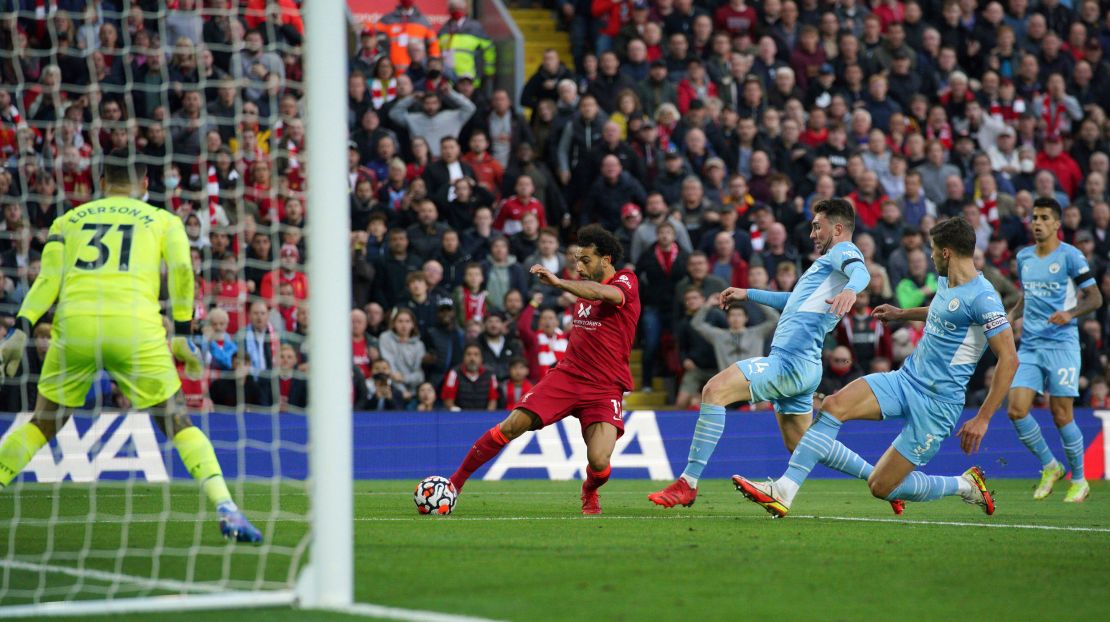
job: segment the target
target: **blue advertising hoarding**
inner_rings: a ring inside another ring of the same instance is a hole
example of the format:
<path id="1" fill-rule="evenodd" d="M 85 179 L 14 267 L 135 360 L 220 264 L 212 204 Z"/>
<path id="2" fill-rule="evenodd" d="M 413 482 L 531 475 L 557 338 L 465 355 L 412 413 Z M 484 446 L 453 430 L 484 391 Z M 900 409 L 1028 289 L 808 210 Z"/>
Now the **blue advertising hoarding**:
<path id="1" fill-rule="evenodd" d="M 87 481 L 136 478 L 154 481 L 188 477 L 186 470 L 146 415 L 105 413 L 96 417 L 78 416 L 65 426 L 55 441 L 37 455 L 22 476 L 29 481 Z M 355 479 L 418 479 L 431 474 L 450 475 L 475 439 L 504 416 L 501 412 L 355 412 L 352 434 Z M 304 479 L 307 475 L 307 418 L 303 414 L 208 414 L 196 419 L 212 439 L 227 477 Z M 626 411 L 626 430 L 613 455 L 614 477 L 669 480 L 682 471 L 697 414 L 691 411 Z M 515 478 L 581 479 L 586 461 L 578 420 L 572 418 L 512 442 L 497 458 L 477 473 L 476 477 L 491 480 Z M 736 473 L 757 477 L 781 474 L 788 459 L 772 412 L 733 411 L 729 415 L 724 434 L 703 477 L 724 478 Z M 958 473 L 975 463 L 984 467 L 992 478 L 1037 478 L 1040 466 L 1018 439 L 1004 412 L 995 415 L 979 455 L 965 456 L 954 439 L 948 439 L 926 470 L 937 474 Z M 900 430 L 899 421 L 847 423 L 838 438 L 871 462 L 877 459 Z M 1075 415 L 1088 447 L 1087 476 L 1093 478 L 1104 477 L 1110 412 L 1079 409 Z M 1059 459 L 1065 458 L 1049 412 L 1037 409 L 1033 415 L 1046 431 L 1045 438 Z M 30 415 L 0 415 L 0 434 L 5 433 L 14 421 L 25 421 Z M 819 465 L 816 477 L 844 477 Z"/>

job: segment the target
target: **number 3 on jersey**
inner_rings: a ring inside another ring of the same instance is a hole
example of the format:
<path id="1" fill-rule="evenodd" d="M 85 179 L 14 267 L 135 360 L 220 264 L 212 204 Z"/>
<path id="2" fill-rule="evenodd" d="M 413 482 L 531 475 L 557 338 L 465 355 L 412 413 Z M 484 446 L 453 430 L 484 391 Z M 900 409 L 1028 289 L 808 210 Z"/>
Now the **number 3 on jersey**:
<path id="1" fill-rule="evenodd" d="M 81 230 L 94 232 L 87 245 L 96 251 L 96 255 L 88 259 L 78 258 L 75 263 L 75 267 L 85 270 L 95 270 L 104 266 L 108 262 L 112 252 L 105 240 L 115 227 L 120 233 L 120 240 L 118 248 L 119 264 L 118 271 L 128 271 L 134 225 L 130 224 L 115 225 L 111 224 L 85 223 Z M 87 258 L 92 255 L 83 247 L 79 253 Z"/>

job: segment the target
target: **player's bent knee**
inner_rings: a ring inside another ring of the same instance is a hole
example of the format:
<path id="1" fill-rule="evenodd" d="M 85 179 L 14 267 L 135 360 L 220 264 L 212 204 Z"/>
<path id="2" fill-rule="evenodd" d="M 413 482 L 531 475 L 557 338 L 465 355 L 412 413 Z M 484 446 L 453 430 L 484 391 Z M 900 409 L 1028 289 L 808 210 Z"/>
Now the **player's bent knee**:
<path id="1" fill-rule="evenodd" d="M 608 452 L 596 454 L 587 454 L 587 461 L 590 469 L 596 473 L 604 470 L 609 467 L 611 456 Z"/>
<path id="2" fill-rule="evenodd" d="M 710 404 L 725 405 L 737 400 L 730 399 L 729 394 L 730 390 L 729 383 L 724 377 L 724 373 L 719 373 L 710 379 L 702 389 L 700 402 Z"/>
<path id="3" fill-rule="evenodd" d="M 507 418 L 500 423 L 499 428 L 502 434 L 510 441 L 518 437 L 531 429 L 535 428 L 538 422 L 538 418 L 530 412 L 518 408 L 513 410 Z"/>
<path id="4" fill-rule="evenodd" d="M 886 499 L 893 491 L 898 486 L 890 483 L 879 478 L 873 476 L 868 479 L 868 486 L 871 493 L 874 497 L 881 499 Z"/>
<path id="5" fill-rule="evenodd" d="M 1007 410 L 1008 417 L 1012 421 L 1016 421 L 1023 418 L 1028 415 L 1028 410 L 1015 407 L 1011 405 Z"/>
<path id="6" fill-rule="evenodd" d="M 1066 407 L 1066 406 L 1058 408 L 1053 406 L 1051 410 L 1053 416 L 1055 427 L 1062 427 L 1069 424 L 1074 420 L 1074 416 L 1072 410 Z"/>
<path id="7" fill-rule="evenodd" d="M 847 406 L 839 395 L 833 394 L 824 398 L 821 405 L 821 412 L 829 415 L 835 418 L 842 420 L 847 413 Z"/>

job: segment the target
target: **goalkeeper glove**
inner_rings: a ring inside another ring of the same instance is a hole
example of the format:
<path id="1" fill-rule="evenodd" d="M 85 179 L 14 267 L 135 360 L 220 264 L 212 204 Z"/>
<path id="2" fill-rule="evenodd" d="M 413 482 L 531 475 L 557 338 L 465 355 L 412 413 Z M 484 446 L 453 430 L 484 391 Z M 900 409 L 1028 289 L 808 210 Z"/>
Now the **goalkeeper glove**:
<path id="1" fill-rule="evenodd" d="M 171 339 L 170 350 L 175 359 L 185 364 L 185 373 L 187 377 L 193 380 L 199 380 L 203 375 L 204 367 L 199 355 L 186 337 L 182 336 L 176 336 Z"/>
<path id="2" fill-rule="evenodd" d="M 0 344 L 0 367 L 6 376 L 14 376 L 22 361 L 22 357 L 27 339 L 27 334 L 23 329 L 16 328 L 7 340 Z"/>

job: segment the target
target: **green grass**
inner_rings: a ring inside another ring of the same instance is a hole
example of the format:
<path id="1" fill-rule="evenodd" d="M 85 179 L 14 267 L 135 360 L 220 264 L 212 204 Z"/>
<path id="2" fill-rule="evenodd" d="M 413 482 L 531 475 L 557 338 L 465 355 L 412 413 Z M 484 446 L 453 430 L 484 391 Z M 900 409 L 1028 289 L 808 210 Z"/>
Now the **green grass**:
<path id="1" fill-rule="evenodd" d="M 998 494 L 998 512 L 991 518 L 955 499 L 909 505 L 902 521 L 895 519 L 886 503 L 871 498 L 861 482 L 813 481 L 801 492 L 788 519 L 774 520 L 719 480 L 702 482 L 702 494 L 694 508 L 666 510 L 652 506 L 645 498 L 659 483 L 613 480 L 603 490 L 604 517 L 578 516 L 578 482 L 471 482 L 451 518 L 418 517 L 410 499 L 412 482 L 361 482 L 356 485 L 355 520 L 356 600 L 383 605 L 512 620 L 618 620 L 775 618 L 789 620 L 834 620 L 1043 619 L 1065 613 L 1071 619 L 1102 619 L 1110 602 L 1106 565 L 1110 548 L 1110 484 L 1096 482 L 1087 504 L 1063 505 L 1064 484 L 1047 501 L 1033 502 L 1030 481 L 991 481 Z M 220 544 L 214 523 L 194 520 L 202 506 L 194 488 L 174 485 L 171 499 L 140 488 L 131 497 L 131 513 L 158 512 L 169 503 L 182 515 L 159 534 L 157 521 L 130 526 L 124 559 L 86 559 L 86 566 L 147 577 L 152 565 L 141 554 L 145 543 L 160 537 L 166 547 L 191 544 L 197 532 L 204 547 L 195 560 L 195 577 L 253 579 L 258 572 L 276 585 L 288 574 L 291 556 Z M 74 551 L 90 533 L 97 550 L 110 551 L 119 546 L 119 523 L 76 521 L 89 507 L 88 487 L 73 485 L 60 488 L 26 486 L 19 493 L 19 516 L 74 516 L 54 529 L 53 551 Z M 12 528 L 19 559 L 46 549 L 46 528 L 9 523 L 0 525 L 0 550 L 8 550 Z M 338 620 L 333 614 L 260 609 L 249 613 L 213 612 L 209 619 Z M 272 539 L 290 551 L 304 535 L 303 523 L 262 520 Z M 252 517 L 265 517 L 274 497 L 268 486 L 247 486 L 245 506 Z M 41 584 L 38 572 L 12 571 L 4 586 L 27 591 Z M 109 503 L 112 487 L 100 486 L 97 493 L 99 519 L 123 512 L 123 503 Z M 282 489 L 281 510 L 302 513 L 305 501 L 298 488 Z M 159 576 L 184 579 L 184 554 L 163 559 Z M 0 497 L 0 516 L 14 516 L 12 491 Z M 159 622 L 197 621 L 195 614 L 158 614 Z M 73 585 L 68 577 L 50 574 L 46 587 Z M 1022 526 L 1093 528 L 1100 531 L 1026 529 Z M 144 615 L 113 618 L 123 620 L 150 620 Z M 4 595 L 3 604 L 21 602 Z M 981 528 L 980 523 L 1012 527 Z"/>

